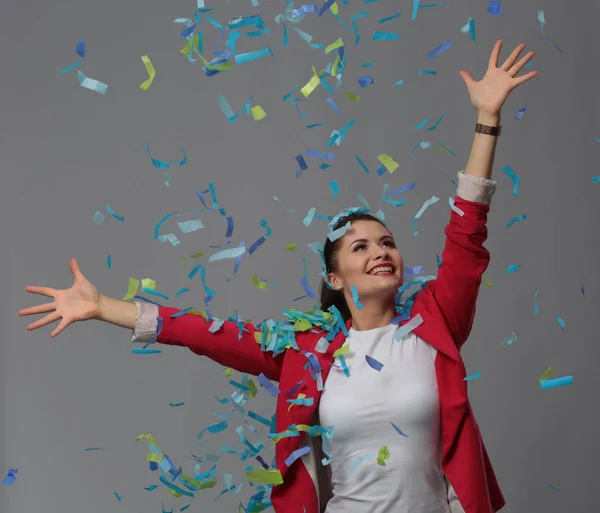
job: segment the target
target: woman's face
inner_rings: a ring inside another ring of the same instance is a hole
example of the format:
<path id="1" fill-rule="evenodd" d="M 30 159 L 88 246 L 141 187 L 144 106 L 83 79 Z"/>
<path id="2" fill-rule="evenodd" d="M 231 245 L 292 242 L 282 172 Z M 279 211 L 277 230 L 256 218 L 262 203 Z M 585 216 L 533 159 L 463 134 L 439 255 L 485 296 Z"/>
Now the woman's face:
<path id="1" fill-rule="evenodd" d="M 388 229 L 376 221 L 366 220 L 352 221 L 349 229 L 340 240 L 339 250 L 337 254 L 337 270 L 329 275 L 329 282 L 335 290 L 343 289 L 347 295 L 351 294 L 351 288 L 355 285 L 360 300 L 367 300 L 377 296 L 387 299 L 391 295 L 395 295 L 403 280 L 403 260 Z"/>

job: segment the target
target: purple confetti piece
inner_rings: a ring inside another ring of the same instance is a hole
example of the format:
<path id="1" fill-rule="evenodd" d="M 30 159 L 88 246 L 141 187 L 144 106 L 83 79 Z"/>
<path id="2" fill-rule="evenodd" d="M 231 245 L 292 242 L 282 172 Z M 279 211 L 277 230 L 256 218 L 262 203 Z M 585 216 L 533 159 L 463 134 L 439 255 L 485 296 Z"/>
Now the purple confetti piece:
<path id="1" fill-rule="evenodd" d="M 384 365 L 382 363 L 366 354 L 365 358 L 367 362 L 370 367 L 377 371 L 381 371 Z"/>
<path id="2" fill-rule="evenodd" d="M 390 422 L 392 426 L 401 436 L 408 437 L 408 435 L 404 434 L 400 429 L 400 428 L 396 426 L 393 422 L 390 421 Z"/>
<path id="3" fill-rule="evenodd" d="M 446 41 L 434 49 L 427 53 L 428 57 L 428 58 L 432 59 L 434 58 L 441 53 L 453 46 L 453 45 L 452 41 Z"/>

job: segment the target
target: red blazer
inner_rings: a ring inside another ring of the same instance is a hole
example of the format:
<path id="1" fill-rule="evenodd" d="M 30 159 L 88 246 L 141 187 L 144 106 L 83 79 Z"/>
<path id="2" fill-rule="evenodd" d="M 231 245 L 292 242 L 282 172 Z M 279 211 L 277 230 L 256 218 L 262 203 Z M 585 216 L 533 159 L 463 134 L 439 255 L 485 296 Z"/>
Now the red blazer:
<path id="1" fill-rule="evenodd" d="M 446 241 L 437 278 L 429 282 L 416 297 L 411 316 L 421 315 L 424 322 L 413 331 L 438 350 L 435 365 L 439 391 L 442 432 L 442 466 L 448 480 L 453 487 L 465 513 L 493 513 L 502 508 L 505 502 L 496 479 L 468 398 L 465 366 L 459 351 L 470 333 L 482 275 L 489 263 L 489 252 L 482 246 L 487 237 L 486 221 L 489 206 L 455 197 L 455 205 L 465 213 L 462 217 L 453 210 L 446 231 Z M 225 366 L 254 375 L 265 374 L 269 379 L 279 382 L 282 392 L 303 381 L 297 392 L 315 398 L 312 406 L 290 406 L 284 393 L 278 395 L 276 409 L 276 432 L 281 433 L 292 424 L 312 424 L 319 403 L 320 395 L 305 356 L 299 351 L 288 349 L 273 358 L 273 353 L 262 351 L 254 336 L 255 327 L 247 323 L 240 339 L 238 327 L 234 322 L 226 322 L 215 335 L 208 331 L 210 324 L 201 317 L 190 315 L 171 317 L 180 310 L 170 307 L 159 307 L 159 315 L 164 323 L 156 341 L 162 343 L 184 346 Z M 276 445 L 276 465 L 283 477 L 283 484 L 272 487 L 271 500 L 276 513 L 304 513 L 319 513 L 318 490 L 306 467 L 299 458 L 288 468 L 284 463 L 290 454 L 301 446 L 302 436 L 280 438 Z M 334 359 L 332 354 L 344 344 L 343 330 L 334 338 L 325 354 L 313 351 L 322 334 L 316 331 L 296 332 L 296 342 L 300 350 L 314 352 L 321 362 L 323 382 L 327 376 Z"/>

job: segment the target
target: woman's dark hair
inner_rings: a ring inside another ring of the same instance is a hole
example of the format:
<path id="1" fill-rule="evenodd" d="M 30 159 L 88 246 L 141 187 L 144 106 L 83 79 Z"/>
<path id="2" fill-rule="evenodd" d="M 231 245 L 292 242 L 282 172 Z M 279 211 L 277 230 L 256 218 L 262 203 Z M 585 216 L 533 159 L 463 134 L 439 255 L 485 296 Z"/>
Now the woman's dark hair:
<path id="1" fill-rule="evenodd" d="M 326 311 L 333 305 L 339 310 L 344 321 L 350 320 L 351 314 L 343 292 L 331 288 L 326 281 L 326 276 L 321 282 L 320 296 L 321 310 Z M 341 237 L 332 242 L 328 237 L 325 241 L 322 254 L 325 268 L 325 273 L 328 274 L 337 270 L 337 255 L 339 251 L 341 242 Z M 336 230 L 344 226 L 350 221 L 374 221 L 379 223 L 385 227 L 385 224 L 378 218 L 370 213 L 357 213 L 342 217 L 332 229 L 332 231 Z"/>

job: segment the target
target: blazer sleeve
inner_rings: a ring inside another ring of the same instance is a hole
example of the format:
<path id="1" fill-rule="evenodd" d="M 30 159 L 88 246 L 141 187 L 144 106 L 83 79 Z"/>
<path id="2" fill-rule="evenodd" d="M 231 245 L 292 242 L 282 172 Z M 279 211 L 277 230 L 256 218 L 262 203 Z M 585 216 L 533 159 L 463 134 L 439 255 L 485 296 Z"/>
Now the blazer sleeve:
<path id="1" fill-rule="evenodd" d="M 490 263 L 490 254 L 483 245 L 487 238 L 487 216 L 492 197 L 495 191 L 496 182 L 483 178 L 469 176 L 460 171 L 456 196 L 449 223 L 445 230 L 446 239 L 437 278 L 428 283 L 423 292 L 429 295 L 437 305 L 447 328 L 459 350 L 466 341 L 472 328 L 482 276 Z"/>
<path id="2" fill-rule="evenodd" d="M 159 343 L 176 346 L 186 347 L 196 354 L 206 357 L 222 365 L 257 376 L 261 374 L 274 381 L 280 381 L 284 352 L 274 357 L 272 352 L 262 351 L 260 343 L 255 339 L 255 332 L 259 331 L 252 324 L 246 323 L 241 331 L 235 322 L 227 321 L 213 334 L 209 329 L 213 323 L 197 315 L 187 314 L 176 316 L 180 309 L 147 303 L 137 303 L 137 317 L 132 342 L 147 342 L 154 340 Z M 162 318 L 162 328 L 158 334 L 158 317 Z"/>

